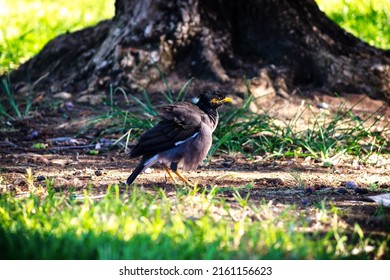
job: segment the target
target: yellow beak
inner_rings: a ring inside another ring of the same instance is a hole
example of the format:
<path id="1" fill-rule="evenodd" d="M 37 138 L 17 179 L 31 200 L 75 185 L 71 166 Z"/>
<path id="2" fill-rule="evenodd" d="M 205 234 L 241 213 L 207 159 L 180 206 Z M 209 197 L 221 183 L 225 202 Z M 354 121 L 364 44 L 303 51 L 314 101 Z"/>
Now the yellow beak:
<path id="1" fill-rule="evenodd" d="M 216 104 L 230 103 L 234 100 L 230 99 L 232 98 L 226 97 L 222 99 L 213 98 L 211 101 L 211 103 Z"/>
<path id="2" fill-rule="evenodd" d="M 230 99 L 232 98 L 226 97 L 225 98 L 221 100 L 221 102 L 226 103 L 230 103 L 234 100 Z"/>

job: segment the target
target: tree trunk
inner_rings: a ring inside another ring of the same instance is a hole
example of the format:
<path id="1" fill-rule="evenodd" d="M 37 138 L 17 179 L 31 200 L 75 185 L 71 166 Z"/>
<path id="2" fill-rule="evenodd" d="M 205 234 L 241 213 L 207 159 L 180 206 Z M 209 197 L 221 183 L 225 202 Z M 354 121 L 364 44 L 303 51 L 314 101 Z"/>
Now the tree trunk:
<path id="1" fill-rule="evenodd" d="M 160 78 L 160 74 L 154 63 L 158 64 L 172 86 L 176 84 L 182 86 L 191 76 L 196 78 L 197 88 L 208 84 L 227 90 L 240 91 L 249 81 L 250 89 L 262 88 L 262 84 L 274 94 L 286 96 L 298 88 L 302 90 L 313 88 L 336 92 L 364 93 L 374 98 L 390 101 L 390 52 L 372 47 L 344 31 L 319 10 L 314 0 L 267 0 L 225 1 L 189 0 L 185 1 L 139 0 L 115 0 L 116 15 L 112 20 L 102 22 L 96 26 L 73 33 L 61 35 L 47 44 L 39 54 L 12 73 L 11 80 L 19 90 L 33 86 L 34 90 L 42 90 L 53 93 L 61 91 L 85 94 L 108 89 L 110 85 L 132 90 L 152 87 Z"/>

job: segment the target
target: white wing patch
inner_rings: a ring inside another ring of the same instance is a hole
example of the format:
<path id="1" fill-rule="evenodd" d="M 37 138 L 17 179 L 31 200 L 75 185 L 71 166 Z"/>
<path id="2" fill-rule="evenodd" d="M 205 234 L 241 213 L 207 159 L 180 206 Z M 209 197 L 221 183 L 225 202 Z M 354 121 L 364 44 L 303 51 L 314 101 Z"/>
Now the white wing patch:
<path id="1" fill-rule="evenodd" d="M 185 143 L 195 138 L 199 133 L 200 132 L 196 132 L 195 134 L 188 138 L 182 141 L 179 141 L 175 143 L 175 146 L 177 146 Z"/>
<path id="2" fill-rule="evenodd" d="M 143 166 L 145 167 L 148 166 L 153 165 L 158 159 L 158 155 L 156 155 L 146 161 L 145 162 Z"/>

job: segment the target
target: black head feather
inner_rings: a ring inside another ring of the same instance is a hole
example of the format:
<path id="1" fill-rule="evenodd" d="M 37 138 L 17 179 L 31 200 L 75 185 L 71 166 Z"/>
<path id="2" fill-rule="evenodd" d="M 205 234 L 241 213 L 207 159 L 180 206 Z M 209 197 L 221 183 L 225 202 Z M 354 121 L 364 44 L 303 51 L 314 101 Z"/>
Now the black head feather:
<path id="1" fill-rule="evenodd" d="M 230 102 L 232 102 L 232 99 L 223 95 L 219 93 L 219 91 L 210 90 L 204 92 L 198 97 L 198 101 L 196 104 L 198 107 L 204 111 L 208 111 L 210 109 L 215 109 L 221 106 L 225 103 Z"/>

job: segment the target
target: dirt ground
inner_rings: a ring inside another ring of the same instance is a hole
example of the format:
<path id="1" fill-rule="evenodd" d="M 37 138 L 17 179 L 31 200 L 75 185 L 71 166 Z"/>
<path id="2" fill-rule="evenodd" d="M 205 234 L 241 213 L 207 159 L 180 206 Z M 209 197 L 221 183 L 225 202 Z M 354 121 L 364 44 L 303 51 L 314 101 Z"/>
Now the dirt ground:
<path id="1" fill-rule="evenodd" d="M 218 152 L 208 163 L 201 166 L 195 171 L 182 173 L 192 182 L 196 182 L 202 187 L 217 185 L 227 189 L 219 195 L 232 197 L 235 187 L 244 198 L 249 192 L 249 200 L 253 203 L 271 202 L 275 205 L 285 205 L 296 204 L 299 209 L 311 208 L 324 199 L 328 205 L 332 204 L 343 210 L 343 219 L 352 226 L 357 221 L 365 232 L 386 235 L 390 234 L 390 211 L 371 200 L 369 196 L 390 192 L 390 159 L 387 154 L 377 158 L 373 164 L 361 164 L 352 158 L 342 161 L 332 167 L 325 167 L 319 162 L 297 158 L 282 160 L 267 159 L 262 155 L 250 160 L 241 155 L 231 155 Z M 60 99 L 55 107 L 44 109 L 34 113 L 32 117 L 23 120 L 3 123 L 0 132 L 1 192 L 12 192 L 19 195 L 28 191 L 29 186 L 27 169 L 31 168 L 35 186 L 44 185 L 47 178 L 54 181 L 55 190 L 67 192 L 70 187 L 77 192 L 89 188 L 96 194 L 103 194 L 109 184 L 120 184 L 122 192 L 127 190 L 123 183 L 137 164 L 138 160 L 129 159 L 122 147 L 107 148 L 104 143 L 118 139 L 120 135 L 104 136 L 98 155 L 93 155 L 90 151 L 98 148 L 93 142 L 99 131 L 92 129 L 77 136 L 78 131 L 85 126 L 89 118 L 101 114 L 107 109 L 85 104 L 71 103 Z M 331 108 L 337 108 L 340 102 L 345 102 L 351 107 L 360 96 L 351 95 L 340 98 L 315 93 L 303 99 L 287 100 L 280 97 L 275 104 L 275 114 L 280 118 L 289 118 L 295 114 L 302 101 L 310 103 L 316 108 L 316 104 L 327 103 Z M 176 187 L 160 167 L 156 166 L 136 179 L 136 183 L 151 191 L 157 186 L 169 192 L 174 191 Z M 364 103 L 360 104 L 354 109 L 357 115 L 371 113 L 379 109 L 378 114 L 384 114 L 383 123 L 390 122 L 390 108 L 382 102 L 367 98 Z M 33 148 L 35 143 L 43 143 L 43 149 Z"/>

